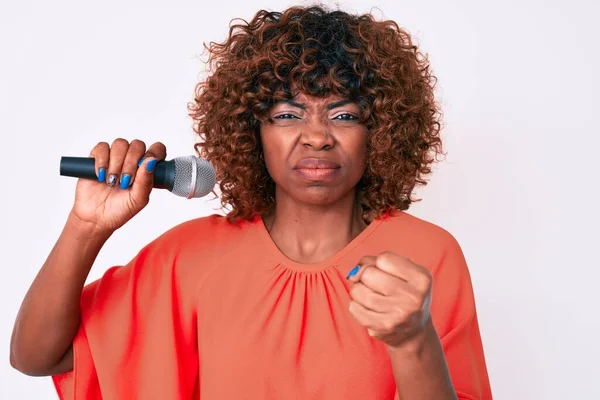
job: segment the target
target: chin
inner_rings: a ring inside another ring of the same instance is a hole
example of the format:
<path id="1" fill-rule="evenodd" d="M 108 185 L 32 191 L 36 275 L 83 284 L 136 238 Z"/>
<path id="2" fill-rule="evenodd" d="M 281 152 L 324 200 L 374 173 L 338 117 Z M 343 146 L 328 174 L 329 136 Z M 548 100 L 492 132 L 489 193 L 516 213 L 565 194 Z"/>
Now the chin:
<path id="1" fill-rule="evenodd" d="M 335 188 L 325 185 L 321 186 L 315 185 L 316 186 L 305 187 L 301 189 L 299 188 L 290 193 L 291 197 L 301 203 L 315 205 L 324 206 L 336 203 L 337 202 L 346 196 L 350 194 L 350 190 L 340 190 L 339 186 Z"/>

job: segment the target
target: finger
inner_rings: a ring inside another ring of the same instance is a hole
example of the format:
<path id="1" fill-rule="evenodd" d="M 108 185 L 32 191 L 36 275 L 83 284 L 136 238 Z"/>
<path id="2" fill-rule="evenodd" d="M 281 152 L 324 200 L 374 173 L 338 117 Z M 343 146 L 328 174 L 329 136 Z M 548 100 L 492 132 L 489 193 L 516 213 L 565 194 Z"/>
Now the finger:
<path id="1" fill-rule="evenodd" d="M 375 291 L 384 295 L 391 295 L 399 290 L 398 286 L 407 289 L 406 283 L 392 275 L 395 279 L 389 281 L 387 275 L 390 275 L 377 267 L 377 257 L 371 255 L 367 255 L 360 259 L 357 266 L 358 270 L 353 276 L 348 279 L 352 282 L 357 282 L 362 281 L 366 286 Z"/>
<path id="2" fill-rule="evenodd" d="M 146 158 L 152 157 L 160 161 L 166 159 L 166 148 L 164 144 L 160 142 L 156 142 L 151 145 L 143 156 L 143 158 L 139 160 L 138 165 L 139 167 L 143 163 Z"/>
<path id="3" fill-rule="evenodd" d="M 167 154 L 166 147 L 162 142 L 156 142 L 149 147 L 144 156 L 138 163 L 139 167 L 135 178 L 136 182 L 131 186 L 132 198 L 137 202 L 141 204 L 147 204 L 153 187 L 154 174 L 153 173 L 156 166 L 157 162 L 165 159 Z"/>
<path id="4" fill-rule="evenodd" d="M 358 264 L 350 271 L 346 278 L 347 279 L 351 282 L 357 282 L 360 278 L 360 272 L 361 274 L 362 267 L 369 265 L 375 265 L 376 257 L 368 255 L 369 256 L 365 256 L 359 260 Z"/>
<path id="5" fill-rule="evenodd" d="M 384 296 L 392 296 L 399 293 L 404 292 L 412 293 L 414 290 L 409 283 L 390 274 L 380 269 L 374 265 L 364 265 L 366 266 L 361 266 L 357 275 L 358 282 L 360 282 L 370 289 Z"/>
<path id="6" fill-rule="evenodd" d="M 153 157 L 144 158 L 137 170 L 135 177 L 135 181 L 130 188 L 130 195 L 132 200 L 140 209 L 148 204 L 151 191 L 153 187 L 154 173 L 153 174 L 157 161 L 157 159 Z"/>
<path id="7" fill-rule="evenodd" d="M 349 312 L 358 323 L 363 326 L 370 330 L 377 331 L 382 330 L 382 320 L 386 320 L 386 314 L 382 313 L 378 313 L 374 311 L 368 309 L 362 305 L 355 301 L 350 301 L 349 308 Z"/>
<path id="8" fill-rule="evenodd" d="M 387 297 L 367 287 L 361 281 L 353 284 L 349 292 L 351 299 L 369 310 L 380 313 L 389 312 L 393 310 L 393 304 L 391 297 Z"/>
<path id="9" fill-rule="evenodd" d="M 139 140 L 133 140 L 129 145 L 123 164 L 121 171 L 120 182 L 120 189 L 128 189 L 135 179 L 135 175 L 138 169 L 138 161 L 146 151 L 146 147 L 144 142 Z"/>
<path id="10" fill-rule="evenodd" d="M 100 142 L 94 147 L 90 153 L 90 157 L 93 157 L 95 160 L 95 168 L 96 174 L 99 182 L 106 182 L 106 173 L 108 166 L 109 162 L 109 158 L 110 148 L 107 142 Z"/>
<path id="11" fill-rule="evenodd" d="M 136 182 L 131 187 L 131 193 L 132 199 L 141 205 L 149 204 L 150 196 L 154 182 L 154 170 L 158 161 L 164 160 L 167 156 L 167 148 L 162 142 L 156 142 L 149 147 L 144 156 L 138 163 L 139 167 L 135 177 Z"/>
<path id="12" fill-rule="evenodd" d="M 384 252 L 377 256 L 375 263 L 378 268 L 396 277 L 407 281 L 411 286 L 416 288 L 421 291 L 430 289 L 432 281 L 432 276 L 428 269 L 414 263 L 409 259 L 392 252 Z"/>
<path id="13" fill-rule="evenodd" d="M 112 143 L 110 150 L 109 162 L 108 171 L 108 180 L 107 182 L 110 187 L 115 186 L 117 183 L 121 174 L 122 167 L 128 150 L 129 144 L 125 139 L 119 138 Z"/>

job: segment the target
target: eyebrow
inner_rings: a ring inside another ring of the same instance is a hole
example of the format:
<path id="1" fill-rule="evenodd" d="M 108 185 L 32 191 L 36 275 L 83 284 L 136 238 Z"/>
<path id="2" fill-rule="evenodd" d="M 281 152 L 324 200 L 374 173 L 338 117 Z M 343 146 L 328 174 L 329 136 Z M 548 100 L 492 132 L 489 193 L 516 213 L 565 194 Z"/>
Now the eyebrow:
<path id="1" fill-rule="evenodd" d="M 327 110 L 331 110 L 338 107 L 351 103 L 353 103 L 354 102 L 348 99 L 344 99 L 339 101 L 328 104 L 326 107 Z M 291 105 L 291 106 L 299 108 L 303 110 L 306 110 L 306 106 L 293 100 L 282 100 L 277 103 L 282 103 Z"/>

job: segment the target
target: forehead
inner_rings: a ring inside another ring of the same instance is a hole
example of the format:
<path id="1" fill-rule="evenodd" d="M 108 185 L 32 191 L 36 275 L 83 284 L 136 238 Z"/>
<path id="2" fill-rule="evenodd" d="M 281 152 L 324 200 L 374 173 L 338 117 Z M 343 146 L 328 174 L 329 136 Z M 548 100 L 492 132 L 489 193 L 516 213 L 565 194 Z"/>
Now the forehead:
<path id="1" fill-rule="evenodd" d="M 349 99 L 346 97 L 334 94 L 329 95 L 325 97 L 314 96 L 303 93 L 299 93 L 288 100 L 281 100 L 276 102 L 275 104 L 300 104 L 310 108 L 310 107 L 314 107 L 318 108 L 323 107 L 329 104 L 336 102 L 348 101 Z"/>
<path id="2" fill-rule="evenodd" d="M 292 99 L 299 102 L 307 103 L 316 104 L 328 103 L 333 101 L 337 101 L 346 99 L 346 97 L 343 97 L 336 94 L 331 94 L 325 97 L 313 96 L 302 92 L 297 94 Z"/>

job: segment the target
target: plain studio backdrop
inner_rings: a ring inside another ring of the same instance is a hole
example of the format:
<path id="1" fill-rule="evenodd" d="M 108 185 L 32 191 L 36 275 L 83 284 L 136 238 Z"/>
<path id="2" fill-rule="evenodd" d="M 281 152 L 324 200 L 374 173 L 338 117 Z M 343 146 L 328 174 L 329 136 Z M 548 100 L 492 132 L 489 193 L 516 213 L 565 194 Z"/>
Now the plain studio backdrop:
<path id="1" fill-rule="evenodd" d="M 600 399 L 600 346 L 599 297 L 597 153 L 600 143 L 597 122 L 600 62 L 598 48 L 600 7 L 596 1 L 425 1 L 374 0 L 337 2 L 344 11 L 373 13 L 379 18 L 392 19 L 411 32 L 429 58 L 438 81 L 437 95 L 444 112 L 443 136 L 448 156 L 435 169 L 429 185 L 416 192 L 423 201 L 412 206 L 408 212 L 446 228 L 457 238 L 464 250 L 472 275 L 489 374 L 496 400 Z M 0 8 L 0 163 L 1 179 L 0 360 L 0 399 L 56 399 L 50 378 L 26 377 L 9 366 L 9 342 L 13 323 L 24 294 L 55 242 L 72 205 L 76 179 L 58 176 L 59 159 L 62 155 L 87 156 L 96 142 L 140 138 L 149 144 L 161 140 L 167 145 L 169 158 L 193 153 L 194 138 L 186 107 L 197 81 L 204 76 L 202 42 L 225 40 L 231 18 L 249 19 L 261 8 L 281 11 L 293 4 L 286 1 L 107 1 L 91 4 L 73 1 L 2 1 Z M 208 198 L 189 200 L 156 190 L 149 206 L 110 239 L 99 255 L 87 282 L 100 277 L 108 267 L 127 263 L 141 247 L 166 230 L 183 221 L 217 212 L 219 202 Z"/>

